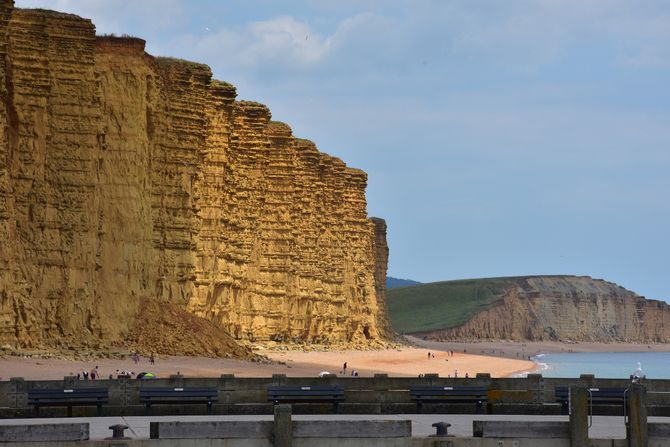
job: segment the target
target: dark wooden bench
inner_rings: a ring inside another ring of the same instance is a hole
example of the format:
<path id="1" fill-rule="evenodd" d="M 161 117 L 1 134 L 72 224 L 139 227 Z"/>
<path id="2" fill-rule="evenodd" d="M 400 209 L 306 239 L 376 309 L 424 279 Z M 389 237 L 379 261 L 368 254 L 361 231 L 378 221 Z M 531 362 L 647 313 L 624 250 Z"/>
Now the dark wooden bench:
<path id="1" fill-rule="evenodd" d="M 332 403 L 334 411 L 336 411 L 339 403 L 344 401 L 344 391 L 342 387 L 338 386 L 300 386 L 296 387 L 276 386 L 272 386 L 267 389 L 268 400 L 275 404 L 284 403 Z"/>
<path id="2" fill-rule="evenodd" d="M 72 417 L 72 407 L 77 406 L 97 406 L 97 416 L 102 416 L 102 405 L 108 403 L 108 388 L 74 388 L 70 389 L 32 389 L 28 390 L 28 405 L 34 407 L 36 415 L 39 415 L 39 407 L 60 406 L 67 407 L 68 417 Z"/>
<path id="3" fill-rule="evenodd" d="M 207 413 L 211 415 L 213 403 L 218 402 L 218 388 L 202 387 L 185 388 L 183 387 L 146 387 L 140 389 L 140 402 L 146 405 L 146 414 L 150 413 L 152 404 L 160 404 L 158 405 L 169 404 L 175 405 L 184 404 L 207 404 Z"/>
<path id="4" fill-rule="evenodd" d="M 587 389 L 590 391 L 587 393 L 590 404 L 595 405 L 619 405 L 623 407 L 625 402 L 625 394 L 628 388 L 612 388 L 595 387 Z M 560 386 L 555 388 L 555 400 L 562 405 L 563 414 L 568 414 L 569 408 L 569 388 Z"/>
<path id="5" fill-rule="evenodd" d="M 488 402 L 488 388 L 481 386 L 434 386 L 416 385 L 410 387 L 410 394 L 411 400 L 417 403 L 417 412 L 421 413 L 423 403 L 474 403 L 477 411 L 481 410 L 484 404 Z"/>

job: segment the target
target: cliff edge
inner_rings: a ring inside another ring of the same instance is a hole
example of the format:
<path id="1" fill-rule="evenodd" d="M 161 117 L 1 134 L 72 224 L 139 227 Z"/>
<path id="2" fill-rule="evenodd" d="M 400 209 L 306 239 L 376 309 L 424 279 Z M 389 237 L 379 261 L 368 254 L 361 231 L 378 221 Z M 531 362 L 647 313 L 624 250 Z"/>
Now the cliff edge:
<path id="1" fill-rule="evenodd" d="M 611 282 L 584 276 L 533 276 L 527 277 L 495 278 L 438 283 L 395 289 L 390 293 L 389 304 L 392 319 L 398 330 L 422 337 L 439 340 L 469 340 L 480 339 L 541 341 L 546 340 L 648 343 L 670 343 L 670 305 L 665 302 L 647 299 Z M 417 312 L 411 316 L 414 322 L 403 320 L 404 306 L 409 306 Z M 421 289 L 426 286 L 432 286 L 426 290 Z"/>
<path id="2" fill-rule="evenodd" d="M 294 137 L 289 126 L 271 120 L 270 110 L 260 103 L 237 100 L 235 86 L 214 79 L 207 65 L 147 55 L 144 40 L 129 37 L 97 36 L 91 20 L 52 11 L 14 8 L 12 0 L 0 0 L 0 241 L 0 345 L 21 348 L 123 344 L 133 324 L 140 320 L 145 300 L 168 303 L 210 322 L 237 339 L 356 344 L 373 344 L 389 332 L 384 304 L 387 252 L 384 221 L 367 217 L 365 193 L 367 174 L 319 151 L 314 143 Z"/>

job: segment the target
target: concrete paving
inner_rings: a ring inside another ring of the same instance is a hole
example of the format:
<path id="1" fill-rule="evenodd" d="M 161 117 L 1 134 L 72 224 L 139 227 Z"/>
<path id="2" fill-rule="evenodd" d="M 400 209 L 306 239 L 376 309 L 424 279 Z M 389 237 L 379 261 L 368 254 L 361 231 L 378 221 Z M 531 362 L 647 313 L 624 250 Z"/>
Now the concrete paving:
<path id="1" fill-rule="evenodd" d="M 450 434 L 463 437 L 472 437 L 472 420 L 554 421 L 568 421 L 568 416 L 501 415 L 411 414 L 399 414 L 395 415 L 293 415 L 293 420 L 412 420 L 412 436 L 428 436 L 435 433 L 435 428 L 431 425 L 436 422 L 446 422 L 452 424 L 449 430 Z M 90 426 L 90 438 L 95 441 L 111 436 L 110 425 L 122 424 L 130 426 L 125 435 L 132 438 L 149 438 L 149 422 L 154 421 L 217 421 L 221 420 L 252 421 L 273 421 L 273 415 L 264 415 L 252 416 L 248 415 L 230 416 L 215 415 L 217 416 L 148 416 L 65 418 L 1 419 L 0 425 L 39 424 L 74 423 L 88 422 Z M 625 438 L 624 417 L 595 416 L 588 436 L 592 438 L 621 439 Z M 670 417 L 650 417 L 647 422 L 659 422 L 670 423 Z"/>

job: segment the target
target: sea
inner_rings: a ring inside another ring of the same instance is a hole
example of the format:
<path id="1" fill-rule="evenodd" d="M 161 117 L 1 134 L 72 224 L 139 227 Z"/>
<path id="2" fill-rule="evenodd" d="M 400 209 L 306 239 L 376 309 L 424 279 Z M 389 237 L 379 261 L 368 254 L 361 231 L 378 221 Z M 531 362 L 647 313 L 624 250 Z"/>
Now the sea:
<path id="1" fill-rule="evenodd" d="M 587 353 L 571 353 L 539 354 L 531 359 L 539 365 L 535 373 L 540 373 L 545 377 L 578 377 L 582 374 L 592 374 L 599 378 L 628 378 L 636 370 L 638 361 L 644 374 L 648 379 L 670 379 L 670 352 L 627 352 L 623 353 L 601 352 L 591 352 Z"/>

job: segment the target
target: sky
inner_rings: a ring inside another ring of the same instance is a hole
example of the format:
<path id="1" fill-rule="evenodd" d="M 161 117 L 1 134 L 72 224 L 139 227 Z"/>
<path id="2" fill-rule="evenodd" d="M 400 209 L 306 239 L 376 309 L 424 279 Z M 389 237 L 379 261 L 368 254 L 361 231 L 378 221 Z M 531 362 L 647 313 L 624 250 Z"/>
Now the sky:
<path id="1" fill-rule="evenodd" d="M 296 136 L 314 140 L 320 149 L 368 172 L 368 215 L 384 218 L 388 225 L 389 275 L 423 282 L 480 277 L 551 274 L 587 275 L 612 281 L 649 298 L 670 301 L 670 57 L 670 3 L 665 0 L 57 0 L 16 0 L 16 7 L 39 7 L 73 13 L 93 20 L 99 34 L 133 35 L 146 39 L 148 54 L 188 59 L 210 65 L 216 78 L 236 84 L 239 98 L 267 103 L 275 119 L 290 124 Z"/>

